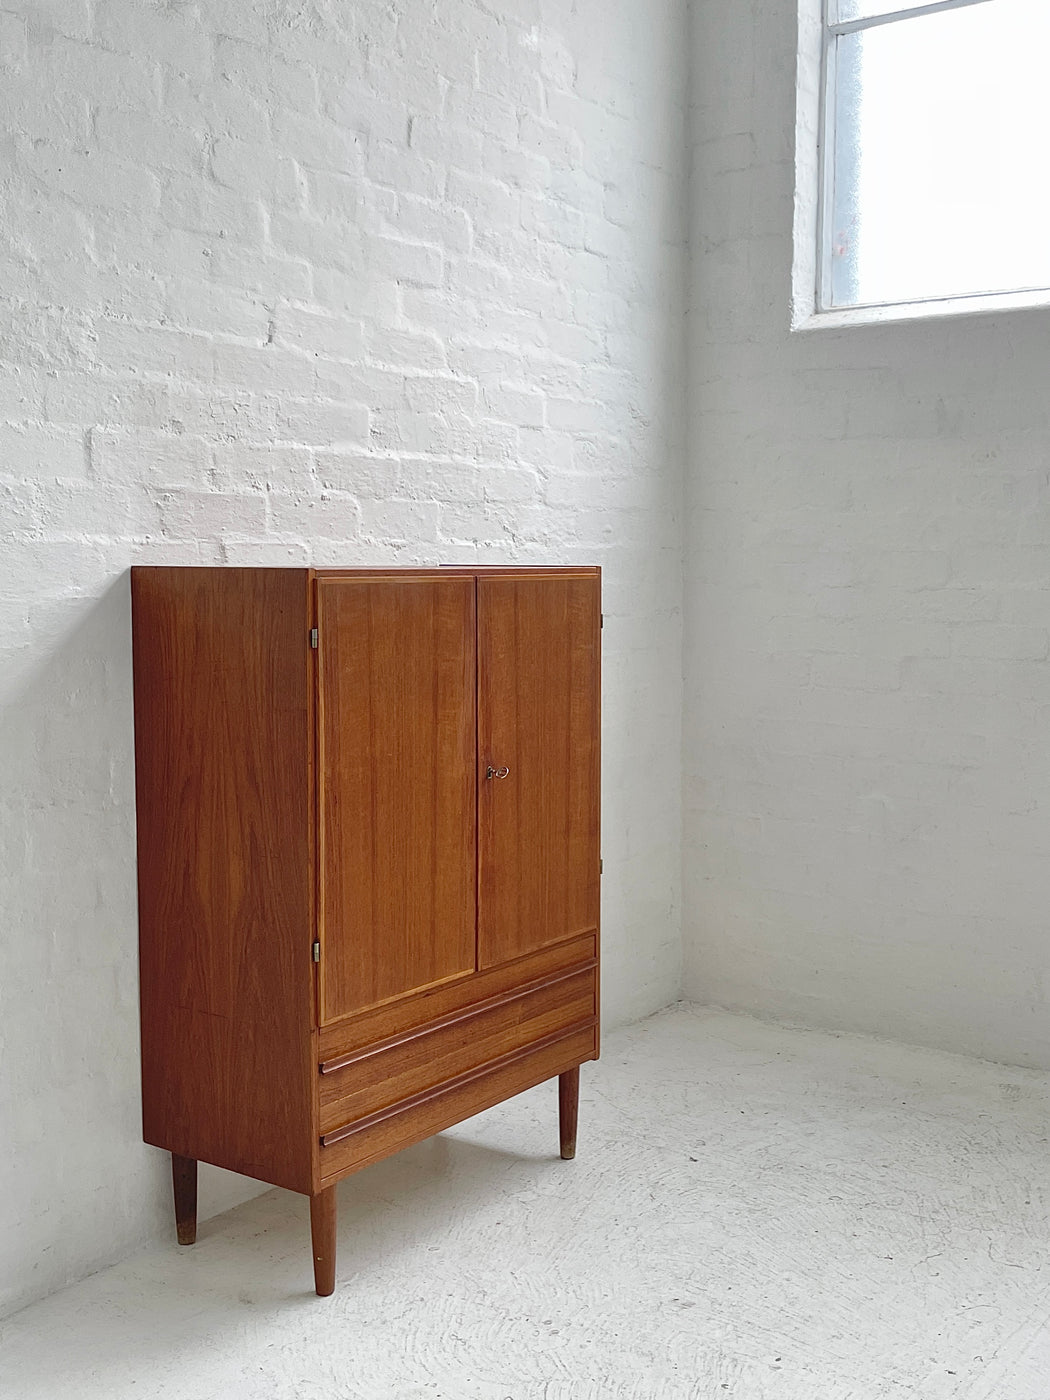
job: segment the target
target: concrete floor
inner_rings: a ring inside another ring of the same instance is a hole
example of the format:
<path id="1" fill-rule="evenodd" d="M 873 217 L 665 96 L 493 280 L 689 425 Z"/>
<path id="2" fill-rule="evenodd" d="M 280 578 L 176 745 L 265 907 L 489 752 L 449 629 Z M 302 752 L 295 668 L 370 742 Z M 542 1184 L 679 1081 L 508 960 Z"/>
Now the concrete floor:
<path id="1" fill-rule="evenodd" d="M 306 1199 L 273 1191 L 203 1226 L 196 1247 L 157 1246 L 14 1316 L 0 1331 L 0 1394 L 7 1400 L 345 1400 L 542 1400 L 652 1399 L 894 1400 L 1046 1400 L 1050 1395 L 1050 1081 L 1046 1076 L 866 1039 L 794 1031 L 702 1009 L 679 1008 L 607 1037 L 603 1061 L 584 1068 L 579 1157 L 569 1165 L 556 1159 L 556 1088 L 549 1084 L 342 1184 L 338 1290 L 326 1301 L 312 1295 Z"/>

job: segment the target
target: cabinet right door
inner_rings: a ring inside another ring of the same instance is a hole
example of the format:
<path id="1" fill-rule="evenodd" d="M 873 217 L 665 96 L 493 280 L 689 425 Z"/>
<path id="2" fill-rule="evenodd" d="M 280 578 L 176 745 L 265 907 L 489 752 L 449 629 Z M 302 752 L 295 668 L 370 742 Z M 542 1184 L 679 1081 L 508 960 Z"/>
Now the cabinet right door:
<path id="1" fill-rule="evenodd" d="M 478 968 L 497 966 L 539 948 L 597 928 L 599 911 L 600 575 L 593 572 L 480 576 L 478 583 L 479 861 Z"/>

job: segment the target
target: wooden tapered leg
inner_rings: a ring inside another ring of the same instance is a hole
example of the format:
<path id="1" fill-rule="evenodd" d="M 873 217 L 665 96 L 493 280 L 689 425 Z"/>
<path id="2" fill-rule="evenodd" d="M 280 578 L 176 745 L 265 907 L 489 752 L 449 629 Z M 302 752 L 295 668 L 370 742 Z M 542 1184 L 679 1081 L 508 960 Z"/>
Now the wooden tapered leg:
<path id="1" fill-rule="evenodd" d="M 566 1160 L 571 1160 L 575 1157 L 577 1132 L 579 1093 L 579 1066 L 559 1075 L 560 1156 Z"/>
<path id="2" fill-rule="evenodd" d="M 197 1219 L 197 1160 L 172 1153 L 172 1171 L 174 1204 L 178 1242 L 181 1246 L 195 1243 Z"/>
<path id="3" fill-rule="evenodd" d="M 331 1187 L 310 1197 L 311 1230 L 316 1294 L 323 1297 L 331 1295 L 334 1290 L 335 1274 L 337 1222 L 336 1199 L 336 1187 Z"/>

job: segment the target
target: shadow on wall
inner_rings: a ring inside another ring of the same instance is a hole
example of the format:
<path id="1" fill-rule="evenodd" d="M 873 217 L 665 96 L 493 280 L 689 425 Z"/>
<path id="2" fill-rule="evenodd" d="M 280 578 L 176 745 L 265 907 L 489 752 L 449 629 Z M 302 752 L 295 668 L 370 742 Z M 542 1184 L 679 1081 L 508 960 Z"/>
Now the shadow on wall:
<path id="1" fill-rule="evenodd" d="M 5 1143 L 0 1231 L 5 1243 L 0 1270 L 0 1315 L 122 1255 L 150 1236 L 171 1210 L 167 1160 L 140 1142 L 133 727 L 129 574 L 125 571 L 95 600 L 77 599 L 63 635 L 16 681 L 3 703 L 0 740 L 2 850 L 3 974 L 0 982 L 0 1113 Z M 203 1190 L 223 1196 L 219 1210 L 263 1187 L 228 1177 L 245 1188 L 232 1192 L 214 1178 Z"/>

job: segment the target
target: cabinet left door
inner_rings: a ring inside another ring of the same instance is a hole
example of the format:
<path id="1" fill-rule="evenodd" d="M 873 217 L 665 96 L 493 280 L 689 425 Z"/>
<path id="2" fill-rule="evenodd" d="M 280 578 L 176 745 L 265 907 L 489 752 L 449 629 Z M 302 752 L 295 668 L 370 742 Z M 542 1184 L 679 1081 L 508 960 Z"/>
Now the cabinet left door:
<path id="1" fill-rule="evenodd" d="M 318 657 L 318 766 L 320 962 L 320 1021 L 324 1024 L 419 989 L 472 973 L 476 965 L 476 636 L 474 579 L 460 576 L 322 577 L 317 577 Z"/>

